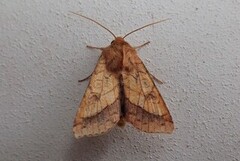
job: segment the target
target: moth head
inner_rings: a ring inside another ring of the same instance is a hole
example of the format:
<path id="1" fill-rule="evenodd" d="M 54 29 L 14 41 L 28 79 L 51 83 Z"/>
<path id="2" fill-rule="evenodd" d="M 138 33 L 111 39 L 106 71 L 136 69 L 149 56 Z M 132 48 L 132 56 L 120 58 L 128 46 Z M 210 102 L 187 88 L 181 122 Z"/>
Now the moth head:
<path id="1" fill-rule="evenodd" d="M 116 37 L 115 40 L 114 39 L 111 43 L 111 45 L 123 45 L 128 43 L 123 39 L 125 38 L 120 37 Z"/>

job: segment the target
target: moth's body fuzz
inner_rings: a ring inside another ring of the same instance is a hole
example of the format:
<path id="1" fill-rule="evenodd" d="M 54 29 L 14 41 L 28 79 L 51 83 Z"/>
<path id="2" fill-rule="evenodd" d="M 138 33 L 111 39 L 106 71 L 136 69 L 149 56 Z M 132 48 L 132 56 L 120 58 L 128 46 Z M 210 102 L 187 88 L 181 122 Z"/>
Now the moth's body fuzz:
<path id="1" fill-rule="evenodd" d="M 115 76 L 119 81 L 120 94 L 121 112 L 120 120 L 118 122 L 118 126 L 123 127 L 124 127 L 125 123 L 125 119 L 124 118 L 126 114 L 125 103 L 125 98 L 124 87 L 123 82 L 122 71 L 129 71 L 131 67 L 124 61 L 123 62 L 124 58 L 129 57 L 125 54 L 130 53 L 128 54 L 135 53 L 135 49 L 128 44 L 122 37 L 117 37 L 116 39 L 112 41 L 110 45 L 107 47 L 102 49 L 103 51 L 102 53 L 105 59 L 106 63 L 106 69 L 110 72 L 115 75 Z M 130 51 L 128 50 L 134 50 L 134 52 L 127 52 L 125 51 Z"/>
<path id="2" fill-rule="evenodd" d="M 116 74 L 116 73 L 120 73 L 121 71 L 125 69 L 129 70 L 130 66 L 127 66 L 129 65 L 125 63 L 127 62 L 123 60 L 126 59 L 128 53 L 134 53 L 128 50 L 134 50 L 135 53 L 135 49 L 130 46 L 122 37 L 117 37 L 108 47 L 104 48 L 102 53 L 106 61 L 106 66 L 107 70 Z"/>

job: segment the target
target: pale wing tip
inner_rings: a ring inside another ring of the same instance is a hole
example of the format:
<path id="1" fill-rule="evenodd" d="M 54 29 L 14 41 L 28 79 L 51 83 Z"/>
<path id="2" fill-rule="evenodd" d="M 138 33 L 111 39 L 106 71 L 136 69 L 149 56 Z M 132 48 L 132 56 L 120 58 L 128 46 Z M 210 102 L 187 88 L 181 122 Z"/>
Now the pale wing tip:
<path id="1" fill-rule="evenodd" d="M 73 128 L 73 134 L 76 139 L 82 138 L 86 136 L 87 137 L 91 136 L 93 134 L 89 133 L 91 132 L 89 131 L 85 128 L 84 128 L 80 125 L 75 125 Z"/>
<path id="2" fill-rule="evenodd" d="M 77 126 L 74 126 L 73 129 L 73 133 L 75 138 L 78 139 L 84 136 L 78 129 L 77 131 Z"/>
<path id="3" fill-rule="evenodd" d="M 80 126 L 78 127 L 79 126 L 74 126 L 73 129 L 73 133 L 75 138 L 78 139 L 85 137 L 91 137 L 99 135 L 100 134 L 90 133 L 90 132 L 85 129 L 87 128 L 81 128 Z"/>
<path id="4" fill-rule="evenodd" d="M 74 133 L 74 137 L 77 139 L 79 139 L 85 137 L 93 137 L 100 136 L 110 131 L 110 129 L 106 132 L 92 134 L 79 132 L 78 134 L 78 132 Z"/>
<path id="5" fill-rule="evenodd" d="M 87 128 L 81 128 L 81 126 L 77 125 L 73 127 L 73 133 L 75 138 L 78 139 L 85 137 L 93 137 L 100 136 L 104 134 L 109 132 L 112 128 L 113 127 L 109 127 L 105 126 L 103 130 L 102 128 L 99 132 L 99 130 L 95 131 L 93 130 L 89 131 L 85 129 Z"/>
<path id="6" fill-rule="evenodd" d="M 74 137 L 77 139 L 81 138 L 82 137 L 84 136 L 74 133 Z"/>
<path id="7" fill-rule="evenodd" d="M 174 126 L 173 122 L 166 122 L 165 125 L 165 131 L 162 131 L 165 133 L 172 134 L 174 130 Z"/>

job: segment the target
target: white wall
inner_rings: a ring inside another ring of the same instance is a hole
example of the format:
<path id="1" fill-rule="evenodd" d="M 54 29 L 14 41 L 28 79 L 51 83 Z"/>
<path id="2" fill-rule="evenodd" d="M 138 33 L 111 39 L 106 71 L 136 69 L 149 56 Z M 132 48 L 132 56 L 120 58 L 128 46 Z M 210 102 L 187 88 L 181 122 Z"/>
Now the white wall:
<path id="1" fill-rule="evenodd" d="M 173 1 L 160 0 L 148 1 L 144 0 L 86 1 L 71 0 L 67 1 L 29 0 L 20 1 L 12 0 L 1 0 L 0 19 L 1 26 L 0 81 L 0 161 L 7 161 L 38 161 L 75 161 L 79 160 L 86 161 L 154 160 L 198 161 L 214 160 L 223 161 L 236 161 L 240 159 L 240 53 L 240 2 L 236 0 L 204 0 L 200 1 L 190 0 Z M 160 134 L 148 134 L 142 133 L 129 126 L 123 129 L 116 128 L 104 136 L 93 138 L 74 139 L 72 133 L 73 120 L 79 103 L 87 86 L 88 82 L 78 84 L 77 80 L 86 77 L 92 72 L 99 55 L 99 51 L 86 49 L 86 44 L 98 46 L 107 46 L 112 40 L 111 35 L 101 28 L 88 21 L 69 13 L 69 11 L 79 11 L 85 15 L 89 16 L 105 25 L 117 34 L 122 35 L 145 24 L 164 18 L 171 18 L 171 20 L 148 28 L 129 36 L 126 40 L 133 45 L 138 45 L 149 40 L 151 44 L 140 50 L 139 55 L 142 59 L 151 73 L 165 82 L 163 85 L 158 85 L 173 117 L 176 128 L 172 135 Z"/>

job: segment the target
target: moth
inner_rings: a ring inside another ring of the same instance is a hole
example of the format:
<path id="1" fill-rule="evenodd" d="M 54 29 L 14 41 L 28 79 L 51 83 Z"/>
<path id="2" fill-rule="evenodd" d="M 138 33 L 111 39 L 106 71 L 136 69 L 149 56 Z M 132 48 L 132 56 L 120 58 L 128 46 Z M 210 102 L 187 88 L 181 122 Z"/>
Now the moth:
<path id="1" fill-rule="evenodd" d="M 78 138 L 86 136 L 89 137 L 104 134 L 117 125 L 124 126 L 125 122 L 128 122 L 141 131 L 149 133 L 172 133 L 174 126 L 172 118 L 166 105 L 153 80 L 155 78 L 148 71 L 143 63 L 137 55 L 136 49 L 148 44 L 149 42 L 146 43 L 137 47 L 134 47 L 124 40 L 127 36 L 148 26 L 159 23 L 166 20 L 157 21 L 134 30 L 122 37 L 117 37 L 108 29 L 95 20 L 77 13 L 71 12 L 97 24 L 109 32 L 115 38 L 108 47 L 98 47 L 86 46 L 93 49 L 98 49 L 102 52 L 97 64 L 92 74 L 88 77 L 79 81 L 83 81 L 90 78 L 90 81 L 79 107 L 74 121 L 73 130 L 74 136 Z"/>

